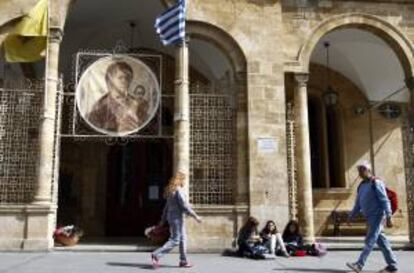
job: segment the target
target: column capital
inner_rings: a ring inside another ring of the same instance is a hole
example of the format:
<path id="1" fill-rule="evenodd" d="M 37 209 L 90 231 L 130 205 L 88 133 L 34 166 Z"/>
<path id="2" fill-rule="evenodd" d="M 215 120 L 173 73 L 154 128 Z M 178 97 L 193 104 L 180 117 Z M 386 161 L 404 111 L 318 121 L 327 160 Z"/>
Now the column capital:
<path id="1" fill-rule="evenodd" d="M 300 86 L 306 86 L 307 83 L 309 79 L 309 74 L 307 73 L 295 73 L 295 75 L 294 76 L 296 81 L 299 85 Z"/>
<path id="2" fill-rule="evenodd" d="M 185 34 L 184 40 L 186 44 L 187 43 L 188 44 L 190 42 L 191 38 L 190 34 Z"/>
<path id="3" fill-rule="evenodd" d="M 60 44 L 62 42 L 63 36 L 63 30 L 59 27 L 50 27 L 49 30 L 49 42 L 52 43 L 56 43 Z"/>
<path id="4" fill-rule="evenodd" d="M 405 82 L 407 87 L 410 91 L 414 91 L 414 76 L 411 77 L 407 78 L 406 77 Z"/>

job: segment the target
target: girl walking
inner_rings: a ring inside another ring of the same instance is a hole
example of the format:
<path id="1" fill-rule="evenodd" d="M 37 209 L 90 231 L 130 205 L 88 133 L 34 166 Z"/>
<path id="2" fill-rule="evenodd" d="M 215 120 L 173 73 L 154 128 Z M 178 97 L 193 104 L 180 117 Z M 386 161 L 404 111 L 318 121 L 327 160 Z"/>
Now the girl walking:
<path id="1" fill-rule="evenodd" d="M 184 219 L 185 214 L 189 215 L 194 218 L 197 222 L 201 223 L 201 218 L 195 213 L 186 199 L 183 189 L 185 181 L 185 174 L 178 172 L 172 177 L 165 189 L 164 196 L 167 200 L 166 204 L 164 208 L 160 224 L 163 225 L 168 222 L 170 229 L 170 238 L 164 245 L 156 250 L 151 254 L 151 258 L 154 268 L 159 268 L 159 259 L 165 254 L 169 253 L 174 247 L 179 246 L 180 258 L 179 267 L 189 268 L 194 266 L 188 262 L 186 251 L 186 233 Z"/>

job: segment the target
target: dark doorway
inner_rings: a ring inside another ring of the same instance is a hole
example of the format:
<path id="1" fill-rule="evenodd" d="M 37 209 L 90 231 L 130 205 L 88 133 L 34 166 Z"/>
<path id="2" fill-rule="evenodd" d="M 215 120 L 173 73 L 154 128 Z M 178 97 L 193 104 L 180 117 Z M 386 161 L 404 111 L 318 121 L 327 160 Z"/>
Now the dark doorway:
<path id="1" fill-rule="evenodd" d="M 340 109 L 336 106 L 325 107 L 322 102 L 322 100 L 316 96 L 309 96 L 308 105 L 308 112 L 310 137 L 311 159 L 312 183 L 313 188 L 338 188 L 345 187 L 342 165 L 342 141 L 340 117 Z"/>
<path id="2" fill-rule="evenodd" d="M 323 138 L 324 132 L 323 128 L 322 109 L 319 102 L 317 98 L 309 97 L 308 105 L 309 125 L 310 135 L 311 157 L 311 162 L 312 182 L 313 188 L 325 188 L 326 186 L 324 172 L 324 160 L 323 156 L 324 152 L 323 147 Z"/>
<path id="3" fill-rule="evenodd" d="M 111 148 L 108 154 L 108 175 L 106 201 L 106 219 L 105 224 L 106 236 L 114 237 L 119 236 L 143 236 L 145 228 L 159 222 L 164 202 L 162 196 L 163 187 L 171 175 L 172 171 L 172 144 L 171 140 L 141 140 L 143 141 L 129 143 L 125 145 L 116 145 Z"/>
<path id="4" fill-rule="evenodd" d="M 329 165 L 330 188 L 337 188 L 344 187 L 343 180 L 341 177 L 341 162 L 340 158 L 341 154 L 341 145 L 340 136 L 339 119 L 337 109 L 333 106 L 331 106 L 326 108 L 327 137 Z"/>

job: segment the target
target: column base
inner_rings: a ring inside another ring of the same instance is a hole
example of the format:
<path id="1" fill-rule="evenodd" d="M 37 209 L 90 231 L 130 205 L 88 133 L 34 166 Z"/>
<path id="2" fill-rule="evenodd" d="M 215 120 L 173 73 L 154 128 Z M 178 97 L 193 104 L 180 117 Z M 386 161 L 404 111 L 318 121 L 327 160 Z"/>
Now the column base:
<path id="1" fill-rule="evenodd" d="M 305 244 L 311 244 L 315 243 L 316 238 L 313 236 L 307 236 L 309 237 L 304 237 L 303 240 Z"/>
<path id="2" fill-rule="evenodd" d="M 188 250 L 192 252 L 201 252 L 205 253 L 214 252 L 220 252 L 225 249 L 234 248 L 236 247 L 236 240 L 238 232 L 248 216 L 248 206 L 218 205 L 214 206 L 204 205 L 197 205 L 194 208 L 199 215 L 203 218 L 203 223 L 199 224 L 192 219 L 187 218 L 186 223 L 188 234 Z"/>
<path id="3" fill-rule="evenodd" d="M 46 251 L 52 248 L 54 244 L 52 234 L 54 229 L 52 216 L 56 213 L 56 209 L 50 205 L 6 205 L 0 205 L 0 250 L 5 251 L 30 250 L 31 251 Z"/>

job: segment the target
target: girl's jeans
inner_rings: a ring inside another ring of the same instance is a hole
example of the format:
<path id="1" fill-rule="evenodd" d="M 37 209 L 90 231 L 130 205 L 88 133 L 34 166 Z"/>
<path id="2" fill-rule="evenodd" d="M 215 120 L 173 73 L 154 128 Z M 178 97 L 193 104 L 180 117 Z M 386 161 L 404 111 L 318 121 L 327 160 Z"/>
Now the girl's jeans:
<path id="1" fill-rule="evenodd" d="M 270 254 L 274 254 L 276 253 L 274 252 L 279 250 L 283 252 L 286 252 L 286 248 L 281 235 L 280 233 L 276 233 L 278 234 L 273 234 L 270 239 L 266 243 L 266 247 L 270 250 Z"/>
<path id="2" fill-rule="evenodd" d="M 168 253 L 175 247 L 179 245 L 180 259 L 181 262 L 187 262 L 187 256 L 186 249 L 187 251 L 186 240 L 186 233 L 184 221 L 183 219 L 173 219 L 168 222 L 170 226 L 170 237 L 168 241 L 164 245 L 153 252 L 153 255 L 158 259 L 164 255 Z"/>
<path id="3" fill-rule="evenodd" d="M 369 255 L 373 249 L 376 243 L 377 243 L 379 247 L 382 252 L 386 262 L 390 267 L 395 268 L 397 267 L 397 263 L 396 258 L 394 254 L 388 241 L 383 232 L 383 226 L 384 216 L 380 214 L 379 216 L 367 217 L 368 226 L 368 230 L 365 241 L 365 246 L 357 262 L 362 268 L 364 266 Z"/>

